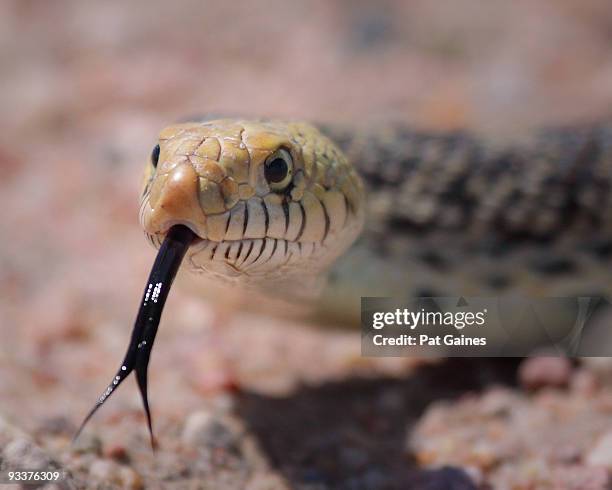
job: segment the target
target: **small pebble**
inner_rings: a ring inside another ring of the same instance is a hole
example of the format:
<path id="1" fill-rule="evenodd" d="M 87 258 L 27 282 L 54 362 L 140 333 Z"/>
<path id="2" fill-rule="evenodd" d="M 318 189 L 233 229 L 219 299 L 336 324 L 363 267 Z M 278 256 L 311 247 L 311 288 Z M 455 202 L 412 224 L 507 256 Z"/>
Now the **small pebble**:
<path id="1" fill-rule="evenodd" d="M 89 453 L 97 455 L 102 455 L 102 442 L 100 438 L 94 434 L 85 432 L 82 432 L 79 436 L 77 440 L 73 444 L 73 451 L 79 454 Z"/>
<path id="2" fill-rule="evenodd" d="M 2 452 L 2 460 L 4 464 L 13 467 L 26 468 L 34 470 L 43 469 L 48 469 L 51 465 L 51 459 L 46 455 L 42 449 L 37 446 L 31 441 L 23 437 L 18 437 L 8 443 L 4 448 Z"/>
<path id="3" fill-rule="evenodd" d="M 108 484 L 111 483 L 117 485 L 121 483 L 119 472 L 119 469 L 116 464 L 106 460 L 96 459 L 89 467 L 89 477 L 94 480 Z"/>
<path id="4" fill-rule="evenodd" d="M 233 396 L 228 393 L 220 393 L 215 396 L 211 398 L 211 406 L 214 408 L 215 412 L 225 413 L 229 413 L 234 409 L 235 405 L 235 400 Z"/>
<path id="5" fill-rule="evenodd" d="M 238 442 L 238 432 L 224 418 L 216 416 L 206 411 L 198 411 L 190 415 L 185 424 L 182 434 L 182 440 L 189 445 L 212 448 L 220 448 L 228 450 L 236 449 Z"/>
<path id="6" fill-rule="evenodd" d="M 587 454 L 585 458 L 585 463 L 589 466 L 606 468 L 612 471 L 612 431 L 606 433 L 598 439 L 594 446 Z"/>
<path id="7" fill-rule="evenodd" d="M 600 384 L 595 374 L 587 369 L 581 368 L 576 370 L 571 379 L 570 384 L 572 391 L 585 396 L 594 396 L 598 391 L 600 387 Z"/>
<path id="8" fill-rule="evenodd" d="M 144 488 L 143 478 L 134 470 L 127 466 L 123 466 L 119 468 L 118 474 L 124 489 L 131 490 L 139 490 Z"/>
<path id="9" fill-rule="evenodd" d="M 64 435 L 66 436 L 74 434 L 76 428 L 72 422 L 65 416 L 56 416 L 52 417 L 47 417 L 42 420 L 36 431 L 42 434 L 60 435 Z"/>
<path id="10" fill-rule="evenodd" d="M 479 405 L 479 409 L 482 414 L 491 417 L 501 417 L 509 415 L 517 402 L 518 395 L 510 390 L 499 388 L 494 388 L 484 394 L 481 399 Z"/>
<path id="11" fill-rule="evenodd" d="M 130 462 L 130 457 L 126 447 L 120 444 L 114 444 L 105 449 L 104 454 L 106 457 L 114 460 L 121 463 L 125 464 Z"/>
<path id="12" fill-rule="evenodd" d="M 528 390 L 536 390 L 545 387 L 565 387 L 569 382 L 572 371 L 572 366 L 569 359 L 561 357 L 533 357 L 526 359 L 521 363 L 518 374 L 521 385 Z"/>
<path id="13" fill-rule="evenodd" d="M 221 393 L 235 393 L 239 391 L 239 386 L 236 377 L 231 373 L 223 369 L 216 370 L 213 370 L 203 373 L 194 380 L 194 385 L 199 392 L 206 395 Z"/>

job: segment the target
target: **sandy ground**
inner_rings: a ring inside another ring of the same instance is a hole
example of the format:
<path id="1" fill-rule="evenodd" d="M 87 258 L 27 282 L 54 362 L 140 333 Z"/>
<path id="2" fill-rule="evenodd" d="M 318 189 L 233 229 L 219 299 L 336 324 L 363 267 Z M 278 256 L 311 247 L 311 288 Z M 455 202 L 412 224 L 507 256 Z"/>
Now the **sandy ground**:
<path id="1" fill-rule="evenodd" d="M 61 467 L 70 473 L 60 488 L 378 489 L 383 488 L 609 488 L 612 465 L 612 394 L 604 363 L 579 367 L 556 363 L 522 367 L 523 384 L 518 386 L 518 360 L 451 360 L 428 365 L 409 359 L 361 359 L 358 332 L 337 333 L 262 315 L 228 314 L 222 305 L 210 305 L 180 289 L 172 291 L 151 366 L 150 391 L 161 450 L 151 453 L 135 383 L 128 381 L 96 417 L 75 448 L 69 445 L 77 425 L 121 362 L 140 293 L 155 253 L 145 242 L 136 220 L 140 171 L 162 126 L 186 115 L 210 112 L 274 115 L 333 121 L 401 119 L 423 127 L 464 128 L 504 135 L 544 124 L 609 116 L 612 99 L 612 9 L 607 1 L 536 0 L 511 2 L 344 1 L 282 2 L 113 2 L 16 0 L 0 2 L 0 194 L 3 206 L 0 224 L 0 462 L 31 468 Z"/>

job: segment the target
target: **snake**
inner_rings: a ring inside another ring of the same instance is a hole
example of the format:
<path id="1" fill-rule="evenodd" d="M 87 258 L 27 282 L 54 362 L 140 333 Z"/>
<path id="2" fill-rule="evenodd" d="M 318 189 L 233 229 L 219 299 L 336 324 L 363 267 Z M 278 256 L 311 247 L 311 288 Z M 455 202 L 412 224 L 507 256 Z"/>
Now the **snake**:
<path id="1" fill-rule="evenodd" d="M 156 447 L 147 394 L 147 371 L 152 347 L 170 286 L 181 265 L 195 274 L 204 289 L 220 284 L 232 295 L 241 292 L 278 298 L 293 304 L 308 303 L 331 322 L 357 321 L 361 296 L 413 295 L 417 296 L 522 294 L 535 296 L 595 294 L 608 296 L 610 285 L 607 267 L 612 257 L 612 125 L 607 121 L 546 128 L 512 141 L 491 140 L 462 131 L 424 132 L 401 123 L 372 127 L 357 127 L 266 119 L 210 117 L 170 125 L 160 132 L 144 171 L 139 218 L 148 241 L 159 251 L 145 289 L 125 358 L 114 377 L 85 419 L 76 436 L 119 385 L 134 371 L 144 404 L 152 447 Z"/>

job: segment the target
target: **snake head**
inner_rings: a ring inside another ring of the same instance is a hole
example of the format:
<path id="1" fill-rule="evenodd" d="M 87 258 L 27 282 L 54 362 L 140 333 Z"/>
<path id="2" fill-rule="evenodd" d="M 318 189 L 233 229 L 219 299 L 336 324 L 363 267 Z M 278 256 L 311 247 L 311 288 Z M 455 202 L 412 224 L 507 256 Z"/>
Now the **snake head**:
<path id="1" fill-rule="evenodd" d="M 364 195 L 362 180 L 335 144 L 312 126 L 304 123 L 218 119 L 213 121 L 184 123 L 171 126 L 161 131 L 158 144 L 145 171 L 140 217 L 141 223 L 152 244 L 159 246 L 170 227 L 178 223 L 188 227 L 200 238 L 190 249 L 186 263 L 195 271 L 230 283 L 264 288 L 270 284 L 305 283 L 305 279 L 324 276 L 331 265 L 354 241 L 362 229 L 364 218 Z"/>

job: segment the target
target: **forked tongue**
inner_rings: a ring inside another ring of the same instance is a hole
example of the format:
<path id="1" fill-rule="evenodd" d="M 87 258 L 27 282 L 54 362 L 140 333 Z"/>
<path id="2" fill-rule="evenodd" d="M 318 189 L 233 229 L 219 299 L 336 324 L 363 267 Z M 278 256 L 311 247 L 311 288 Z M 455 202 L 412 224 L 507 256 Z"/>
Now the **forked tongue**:
<path id="1" fill-rule="evenodd" d="M 115 376 L 86 417 L 74 437 L 73 441 L 77 439 L 84 427 L 94 414 L 105 402 L 120 384 L 135 370 L 138 385 L 147 419 L 148 428 L 153 449 L 157 448 L 153 432 L 152 423 L 147 393 L 147 375 L 150 356 L 166 299 L 175 276 L 187 250 L 195 238 L 195 234 L 187 227 L 180 225 L 175 225 L 169 231 L 158 252 L 145 288 L 138 313 L 136 318 L 127 352 L 121 366 Z"/>

